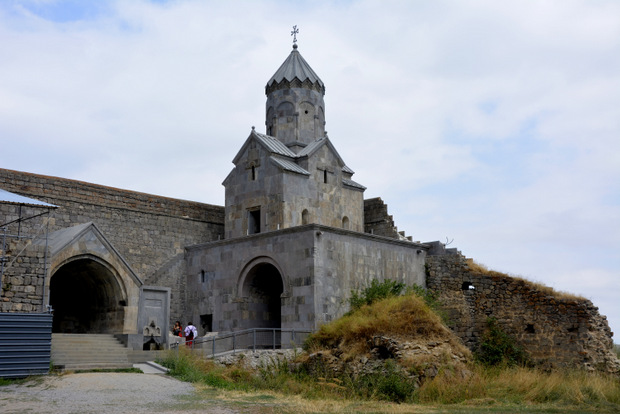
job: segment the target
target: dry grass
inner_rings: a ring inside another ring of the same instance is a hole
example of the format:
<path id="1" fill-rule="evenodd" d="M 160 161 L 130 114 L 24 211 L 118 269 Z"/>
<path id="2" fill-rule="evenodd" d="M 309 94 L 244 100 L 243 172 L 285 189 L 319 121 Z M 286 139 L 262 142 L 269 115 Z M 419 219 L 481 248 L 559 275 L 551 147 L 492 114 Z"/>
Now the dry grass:
<path id="1" fill-rule="evenodd" d="M 484 274 L 484 275 L 500 277 L 506 277 L 520 281 L 529 286 L 533 290 L 542 292 L 549 296 L 553 296 L 555 299 L 562 300 L 587 300 L 584 297 L 567 292 L 554 290 L 554 289 L 541 283 L 535 282 L 522 277 L 508 274 L 488 269 L 485 265 L 476 262 L 472 259 L 467 259 L 468 268 L 474 273 Z"/>
<path id="2" fill-rule="evenodd" d="M 449 371 L 443 372 L 432 381 L 425 383 L 418 391 L 416 401 L 421 403 L 462 404 L 478 404 L 482 401 L 493 404 L 544 405 L 562 406 L 573 409 L 584 407 L 613 411 L 620 408 L 620 379 L 611 376 L 581 371 L 564 371 L 546 372 L 522 367 L 510 368 L 486 369 L 480 366 L 475 366 L 473 375 L 466 379 L 457 378 Z"/>
<path id="3" fill-rule="evenodd" d="M 392 414 L 417 413 L 431 413 L 438 412 L 430 406 L 384 402 L 355 400 L 343 398 L 315 398 L 309 399 L 299 395 L 267 391 L 259 392 L 227 391 L 219 391 L 214 396 L 212 388 L 200 385 L 195 388 L 199 393 L 211 400 L 221 401 L 232 407 L 241 406 L 252 407 L 251 412 L 270 413 L 288 413 L 303 414 L 326 413 L 388 413 Z"/>
<path id="4" fill-rule="evenodd" d="M 321 413 L 375 413 L 494 412 L 620 412 L 620 380 L 614 377 L 577 371 L 544 372 L 525 368 L 507 368 L 487 369 L 474 365 L 472 375 L 468 378 L 459 377 L 448 369 L 441 372 L 434 380 L 426 382 L 416 393 L 413 404 L 399 404 L 382 401 L 363 400 L 344 396 L 338 391 L 342 386 L 333 379 L 315 378 L 316 382 L 324 384 L 326 392 L 313 398 L 298 394 L 289 382 L 277 391 L 263 390 L 246 391 L 230 390 L 219 390 L 213 396 L 213 388 L 202 385 L 197 386 L 198 391 L 209 395 L 210 400 L 215 399 L 236 406 L 252 407 L 252 412 L 269 413 L 294 413 L 298 414 Z"/>
<path id="5" fill-rule="evenodd" d="M 451 332 L 444 326 L 440 317 L 428 307 L 418 295 L 407 295 L 389 298 L 370 305 L 363 306 L 353 314 L 347 315 L 331 323 L 322 326 L 309 343 L 311 351 L 343 345 L 353 353 L 364 353 L 368 350 L 367 340 L 376 335 L 388 334 L 393 337 L 422 338 L 426 341 L 452 338 Z M 460 343 L 455 340 L 453 346 L 461 347 Z"/>

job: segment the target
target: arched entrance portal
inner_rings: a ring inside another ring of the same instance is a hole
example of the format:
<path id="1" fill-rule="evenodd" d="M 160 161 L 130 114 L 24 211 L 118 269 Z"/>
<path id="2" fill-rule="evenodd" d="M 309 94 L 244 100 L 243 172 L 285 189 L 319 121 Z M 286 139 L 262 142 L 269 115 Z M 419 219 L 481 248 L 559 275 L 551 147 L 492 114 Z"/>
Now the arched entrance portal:
<path id="1" fill-rule="evenodd" d="M 283 285 L 282 278 L 279 271 L 273 264 L 267 263 L 259 263 L 252 267 L 248 272 L 243 283 L 243 295 L 247 300 L 247 314 L 248 320 L 244 321 L 251 328 L 281 328 L 281 296 L 283 292 Z"/>
<path id="2" fill-rule="evenodd" d="M 52 329 L 54 333 L 115 333 L 122 332 L 126 302 L 122 289 L 112 271 L 105 265 L 91 258 L 85 258 L 72 261 L 61 266 L 52 276 L 50 284 L 50 304 L 54 310 L 53 325 Z"/>

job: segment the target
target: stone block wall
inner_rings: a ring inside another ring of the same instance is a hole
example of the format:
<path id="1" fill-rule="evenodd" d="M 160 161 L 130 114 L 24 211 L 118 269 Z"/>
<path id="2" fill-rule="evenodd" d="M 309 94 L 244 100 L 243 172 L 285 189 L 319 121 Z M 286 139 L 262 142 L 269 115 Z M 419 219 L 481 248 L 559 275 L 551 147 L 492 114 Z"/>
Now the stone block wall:
<path id="1" fill-rule="evenodd" d="M 620 374 L 620 362 L 613 351 L 612 333 L 605 318 L 589 300 L 566 294 L 558 293 L 547 287 L 495 272 L 473 271 L 465 257 L 459 254 L 443 254 L 427 257 L 427 287 L 438 293 L 441 301 L 447 309 L 451 327 L 470 349 L 474 350 L 478 348 L 490 317 L 495 318 L 504 331 L 513 337 L 527 352 L 532 362 L 547 367 L 560 367 L 577 366 Z"/>
<path id="2" fill-rule="evenodd" d="M 188 302 L 193 303 L 194 307 L 188 310 L 187 318 L 197 322 L 201 315 L 213 314 L 213 331 L 227 331 L 250 328 L 249 309 L 245 296 L 240 290 L 241 279 L 258 263 L 273 263 L 280 272 L 284 291 L 281 296 L 281 327 L 289 329 L 314 329 L 314 293 L 312 288 L 314 260 L 313 247 L 316 230 L 314 226 L 308 225 L 271 232 L 262 233 L 200 245 L 188 247 L 186 256 L 188 264 Z"/>
<path id="3" fill-rule="evenodd" d="M 73 180 L 2 169 L 0 169 L 0 188 L 15 193 L 59 206 L 52 212 L 49 224 L 49 232 L 93 221 L 105 236 L 125 259 L 145 284 L 171 287 L 171 317 L 182 314 L 181 290 L 184 286 L 184 267 L 179 263 L 184 253 L 184 246 L 216 240 L 224 234 L 224 207 L 140 193 Z M 39 223 L 34 219 L 22 223 L 21 231 L 25 234 L 40 234 Z M 17 206 L 6 204 L 4 208 L 14 208 L 8 219 L 17 215 Z M 13 268 L 5 277 L 17 276 L 18 268 Z"/>
<path id="4" fill-rule="evenodd" d="M 26 251 L 14 260 L 10 260 L 5 263 L 5 267 L 4 274 L 1 281 L 0 304 L 0 312 L 24 312 L 24 313 L 44 311 L 42 302 L 43 298 L 45 274 L 45 250 L 44 246 L 30 246 Z M 7 252 L 10 254 L 16 250 L 20 246 L 14 241 L 7 242 Z"/>
<path id="5" fill-rule="evenodd" d="M 364 232 L 376 235 L 398 239 L 406 239 L 410 241 L 412 240 L 412 236 L 406 237 L 405 236 L 404 232 L 399 232 L 394 223 L 393 216 L 388 214 L 388 207 L 381 198 L 377 197 L 377 198 L 368 199 L 364 200 Z"/>
<path id="6" fill-rule="evenodd" d="M 0 312 L 43 312 L 42 300 L 44 289 L 46 255 L 44 246 L 32 246 L 31 242 L 34 236 L 44 234 L 48 220 L 48 214 L 38 215 L 49 211 L 46 209 L 0 203 L 0 234 L 0 263 L 2 278 L 0 282 Z M 24 222 L 16 222 L 19 217 L 34 217 Z M 11 222 L 12 224 L 4 225 Z"/>
<path id="7" fill-rule="evenodd" d="M 349 309 L 348 300 L 352 291 L 361 290 L 369 286 L 373 280 L 382 281 L 388 279 L 395 280 L 410 285 L 425 286 L 424 266 L 427 246 L 368 234 L 353 233 L 338 229 L 321 230 L 321 235 L 317 237 L 315 259 L 316 267 L 314 284 L 315 288 L 315 312 L 317 320 L 316 328 L 323 323 L 332 321 L 344 315 Z"/>

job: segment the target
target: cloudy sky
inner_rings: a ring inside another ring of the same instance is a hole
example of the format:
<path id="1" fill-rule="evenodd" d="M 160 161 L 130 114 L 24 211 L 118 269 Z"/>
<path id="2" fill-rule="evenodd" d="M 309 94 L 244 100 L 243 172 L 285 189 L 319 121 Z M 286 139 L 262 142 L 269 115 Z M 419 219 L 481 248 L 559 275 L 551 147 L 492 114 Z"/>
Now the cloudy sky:
<path id="1" fill-rule="evenodd" d="M 291 51 L 291 27 L 297 24 L 299 51 L 326 84 L 326 130 L 342 157 L 356 173 L 354 179 L 368 187 L 365 197 L 382 197 L 400 229 L 420 241 L 443 240 L 484 265 L 589 298 L 607 315 L 620 343 L 620 1 L 569 1 L 289 1 L 5 0 L 0 3 L 0 167 L 74 179 L 160 195 L 222 205 L 224 192 L 221 183 L 232 167 L 231 161 L 253 127 L 264 132 L 264 85 Z"/>

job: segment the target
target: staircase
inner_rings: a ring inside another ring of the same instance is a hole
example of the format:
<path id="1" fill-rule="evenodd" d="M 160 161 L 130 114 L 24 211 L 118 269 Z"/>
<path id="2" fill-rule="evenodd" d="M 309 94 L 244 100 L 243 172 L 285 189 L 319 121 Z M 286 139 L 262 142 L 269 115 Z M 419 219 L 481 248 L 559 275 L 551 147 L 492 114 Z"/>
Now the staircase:
<path id="1" fill-rule="evenodd" d="M 128 349 L 111 334 L 66 334 L 54 333 L 52 336 L 52 342 L 51 357 L 54 367 L 65 370 L 117 369 L 133 367 L 133 363 L 129 360 L 128 353 Z"/>

